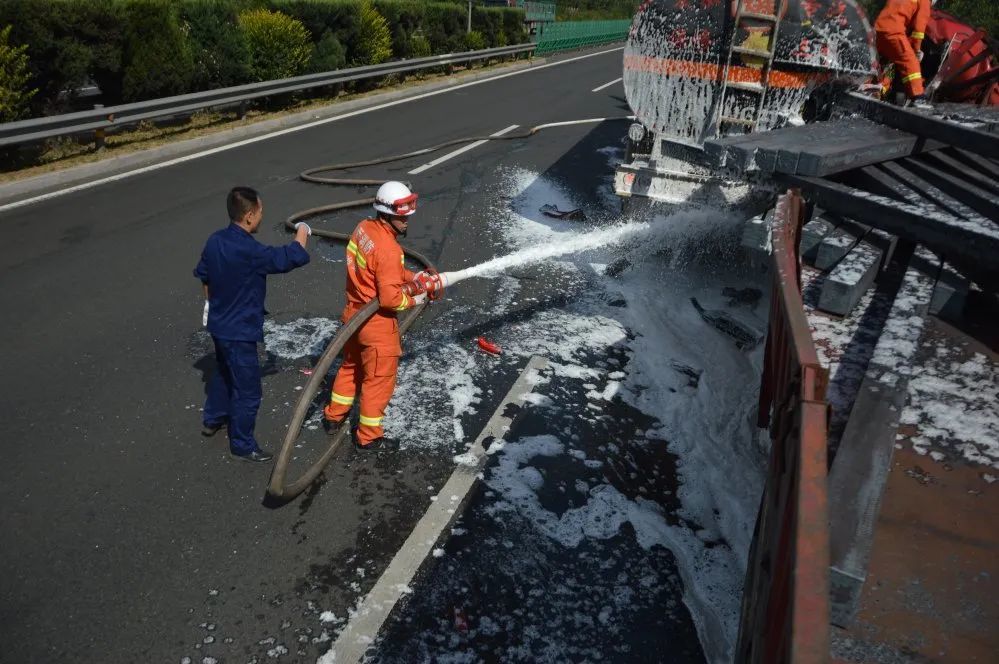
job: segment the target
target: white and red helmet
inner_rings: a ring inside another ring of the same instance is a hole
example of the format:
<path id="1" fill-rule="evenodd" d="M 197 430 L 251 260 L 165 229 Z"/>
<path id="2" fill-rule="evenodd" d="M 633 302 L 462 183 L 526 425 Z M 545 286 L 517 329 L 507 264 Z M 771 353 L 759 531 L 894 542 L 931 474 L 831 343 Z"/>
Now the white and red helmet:
<path id="1" fill-rule="evenodd" d="M 376 199 L 373 205 L 374 209 L 385 214 L 397 216 L 408 216 L 415 213 L 418 195 L 414 193 L 402 182 L 394 181 L 388 181 L 381 185 L 376 194 Z"/>

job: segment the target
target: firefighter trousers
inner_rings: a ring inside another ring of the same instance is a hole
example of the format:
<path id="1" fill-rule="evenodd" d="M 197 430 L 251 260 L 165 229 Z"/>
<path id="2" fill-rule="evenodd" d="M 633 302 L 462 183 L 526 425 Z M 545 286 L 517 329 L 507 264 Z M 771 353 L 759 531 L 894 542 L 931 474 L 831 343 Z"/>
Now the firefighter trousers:
<path id="1" fill-rule="evenodd" d="M 916 54 L 909 39 L 903 35 L 878 32 L 876 36 L 877 51 L 884 58 L 892 61 L 896 68 L 896 76 L 903 86 L 909 99 L 924 94 L 924 86 L 919 59 Z"/>
<path id="2" fill-rule="evenodd" d="M 379 345 L 375 346 L 366 344 L 359 337 L 365 336 L 359 332 L 347 342 L 344 348 L 342 364 L 333 383 L 330 402 L 324 409 L 324 415 L 327 420 L 340 421 L 347 417 L 360 391 L 359 420 L 356 436 L 361 445 L 367 444 L 384 435 L 383 421 L 386 408 L 395 389 L 400 352 L 398 344 Z"/>

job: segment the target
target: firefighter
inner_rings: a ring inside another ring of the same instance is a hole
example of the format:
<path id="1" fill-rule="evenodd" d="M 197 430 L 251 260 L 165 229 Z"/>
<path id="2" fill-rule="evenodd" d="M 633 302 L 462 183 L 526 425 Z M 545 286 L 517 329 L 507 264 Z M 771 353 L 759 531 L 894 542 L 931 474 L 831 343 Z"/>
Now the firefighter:
<path id="1" fill-rule="evenodd" d="M 403 251 L 396 238 L 406 236 L 410 216 L 415 212 L 418 196 L 403 183 L 391 181 L 385 183 L 378 189 L 374 206 L 376 217 L 363 220 L 355 229 L 346 248 L 346 304 L 341 320 L 345 323 L 362 307 L 377 297 L 381 307 L 344 346 L 342 363 L 333 384 L 329 403 L 324 410 L 326 431 L 333 435 L 346 425 L 347 417 L 360 391 L 359 422 L 353 438 L 357 449 L 381 449 L 395 444 L 385 436 L 383 426 L 384 413 L 395 387 L 401 344 L 397 318 L 398 313 L 422 303 L 428 296 L 424 293 L 408 297 L 401 287 L 420 276 L 405 268 Z"/>
<path id="2" fill-rule="evenodd" d="M 880 56 L 894 63 L 897 77 L 903 86 L 910 105 L 925 106 L 924 84 L 920 64 L 922 57 L 921 48 L 930 14 L 931 0 L 888 0 L 875 21 L 876 43 Z"/>
<path id="3" fill-rule="evenodd" d="M 288 272 L 310 262 L 306 247 L 311 228 L 302 221 L 297 224 L 294 242 L 279 247 L 265 246 L 252 236 L 258 231 L 263 215 L 263 205 L 258 193 L 249 187 L 237 187 L 228 192 L 227 209 L 231 224 L 212 234 L 207 241 L 194 274 L 202 282 L 207 303 L 207 328 L 213 339 L 217 368 L 208 385 L 203 414 L 202 436 L 211 436 L 227 426 L 231 454 L 245 461 L 268 462 L 273 456 L 261 449 L 254 436 L 255 422 L 262 396 L 260 369 L 256 344 L 263 341 L 263 322 L 267 275 Z"/>

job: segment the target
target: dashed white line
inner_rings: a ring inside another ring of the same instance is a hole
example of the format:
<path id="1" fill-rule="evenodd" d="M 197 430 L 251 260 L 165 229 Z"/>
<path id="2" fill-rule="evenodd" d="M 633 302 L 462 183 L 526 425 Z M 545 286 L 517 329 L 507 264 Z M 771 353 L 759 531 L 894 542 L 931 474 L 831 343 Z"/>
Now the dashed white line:
<path id="1" fill-rule="evenodd" d="M 488 140 L 483 139 L 464 146 L 423 165 L 408 172 L 411 175 L 417 175 L 452 158 L 464 153 L 488 142 Z M 520 126 L 515 124 L 490 135 L 494 137 L 502 136 L 519 127 Z"/>
<path id="2" fill-rule="evenodd" d="M 599 86 L 591 91 L 593 92 L 598 92 L 619 82 L 623 80 L 623 76 L 613 80 L 609 82 Z"/>
<path id="3" fill-rule="evenodd" d="M 250 138 L 199 152 L 106 177 L 17 201 L 0 206 L 0 212 L 6 211 L 108 183 L 122 180 L 132 176 L 153 171 L 272 138 L 300 131 L 371 112 L 492 81 L 565 64 L 622 50 L 623 46 L 527 68 L 420 94 L 369 107 Z"/>

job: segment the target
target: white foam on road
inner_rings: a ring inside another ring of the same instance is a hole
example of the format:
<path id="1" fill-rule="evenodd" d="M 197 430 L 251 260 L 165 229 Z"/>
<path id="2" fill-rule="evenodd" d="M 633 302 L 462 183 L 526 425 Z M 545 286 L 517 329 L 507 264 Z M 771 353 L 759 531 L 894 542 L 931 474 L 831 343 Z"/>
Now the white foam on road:
<path id="1" fill-rule="evenodd" d="M 285 323 L 278 323 L 271 319 L 265 320 L 263 325 L 265 350 L 285 360 L 294 360 L 306 357 L 316 357 L 322 353 L 341 325 L 339 321 L 327 318 L 315 317 L 298 319 Z"/>
<path id="2" fill-rule="evenodd" d="M 535 304 L 510 275 L 497 276 L 497 298 L 468 308 L 447 301 L 431 328 L 406 336 L 397 390 L 387 413 L 386 429 L 411 449 L 451 454 L 470 438 L 461 421 L 477 409 L 496 364 L 519 366 L 534 354 L 548 359 L 551 370 L 560 376 L 593 383 L 594 399 L 579 417 L 601 418 L 601 403 L 618 398 L 661 423 L 643 434 L 649 444 L 666 444 L 679 459 L 678 514 L 665 514 L 654 498 L 631 500 L 606 482 L 587 483 L 587 502 L 560 516 L 543 507 L 537 496 L 546 479 L 532 463 L 555 455 L 599 473 L 599 462 L 574 449 L 563 430 L 494 448 L 498 463 L 490 481 L 497 499 L 491 510 L 521 509 L 540 534 L 568 548 L 588 539 L 607 539 L 630 522 L 642 547 L 664 546 L 674 553 L 684 587 L 683 600 L 694 620 L 709 661 L 730 659 L 736 636 L 742 584 L 766 459 L 757 448 L 753 421 L 763 346 L 748 353 L 738 352 L 729 339 L 705 323 L 688 302 L 691 295 L 712 308 L 725 308 L 720 286 L 687 268 L 692 259 L 718 250 L 733 229 L 731 216 L 721 211 L 689 211 L 679 215 L 658 215 L 648 223 L 654 230 L 611 247 L 594 245 L 561 261 L 541 262 L 532 268 L 566 300 L 542 306 L 489 333 L 504 348 L 501 358 L 480 353 L 464 330 L 484 318 L 478 307 L 485 305 L 488 319 L 501 319 L 514 310 Z M 593 226 L 545 217 L 537 211 L 546 202 L 568 210 L 580 204 L 564 187 L 526 170 L 503 172 L 492 217 L 498 255 L 570 242 Z M 623 255 L 634 263 L 616 279 L 593 270 L 591 264 L 607 265 Z M 702 373 L 696 388 L 672 363 L 694 367 Z M 766 311 L 741 315 L 741 320 L 762 330 Z M 555 397 L 537 396 L 530 403 L 557 408 Z M 459 467 L 473 462 L 460 454 L 453 458 Z M 620 360 L 593 362 L 593 357 L 610 357 Z M 668 258 L 657 254 L 665 246 L 671 250 Z"/>

